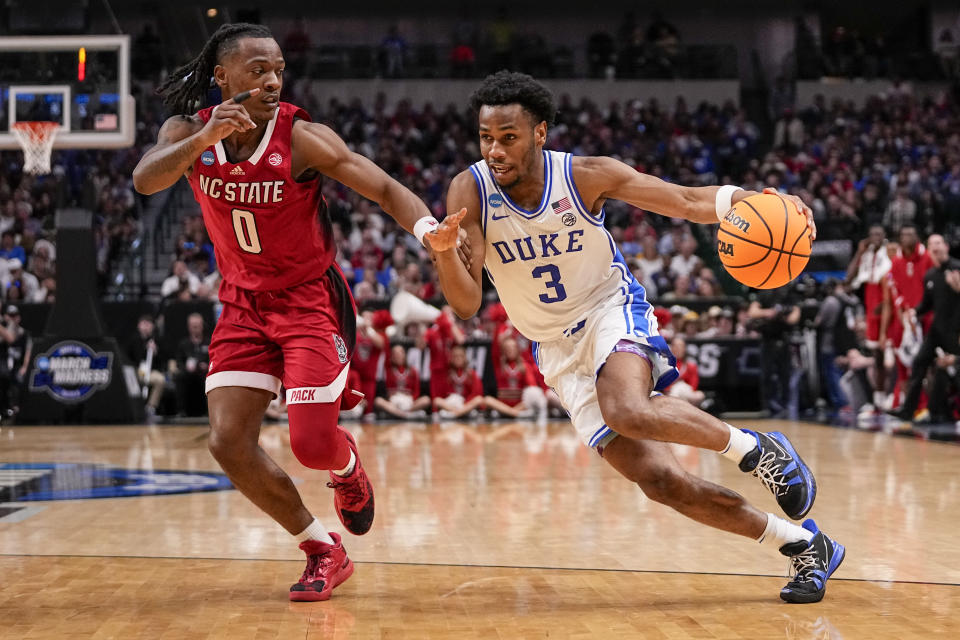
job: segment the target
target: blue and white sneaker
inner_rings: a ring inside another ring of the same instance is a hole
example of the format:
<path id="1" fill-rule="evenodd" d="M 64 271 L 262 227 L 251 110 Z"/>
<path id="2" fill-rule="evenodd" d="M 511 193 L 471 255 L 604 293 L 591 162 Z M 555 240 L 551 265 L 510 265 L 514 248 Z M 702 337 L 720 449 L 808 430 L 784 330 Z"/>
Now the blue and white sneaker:
<path id="1" fill-rule="evenodd" d="M 787 437 L 779 432 L 762 433 L 744 429 L 742 430 L 756 438 L 758 447 L 744 457 L 739 466 L 742 471 L 750 472 L 762 482 L 773 494 L 782 510 L 792 519 L 800 520 L 810 511 L 815 500 L 817 487 L 813 474 L 800 457 Z"/>
<path id="2" fill-rule="evenodd" d="M 814 534 L 807 547 L 797 552 L 798 543 L 785 545 L 780 548 L 781 553 L 790 557 L 795 575 L 780 592 L 781 599 L 789 603 L 817 603 L 824 597 L 827 581 L 839 567 L 845 558 L 845 547 L 827 536 L 819 530 L 813 519 L 808 519 L 801 523 L 803 527 Z"/>

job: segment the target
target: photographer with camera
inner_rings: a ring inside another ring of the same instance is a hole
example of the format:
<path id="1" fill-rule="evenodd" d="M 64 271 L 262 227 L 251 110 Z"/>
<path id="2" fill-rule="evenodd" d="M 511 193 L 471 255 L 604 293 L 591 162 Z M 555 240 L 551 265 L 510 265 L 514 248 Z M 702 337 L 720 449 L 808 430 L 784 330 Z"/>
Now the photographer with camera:
<path id="1" fill-rule="evenodd" d="M 757 299 L 750 303 L 747 313 L 750 328 L 761 335 L 761 370 L 763 395 L 766 406 L 772 417 L 786 417 L 790 404 L 790 386 L 793 359 L 789 335 L 798 325 L 801 319 L 801 309 L 799 305 L 791 302 L 785 289 L 761 291 Z"/>
<path id="2" fill-rule="evenodd" d="M 844 282 L 836 278 L 828 278 L 824 283 L 824 288 L 827 294 L 813 323 L 818 333 L 818 360 L 820 375 L 826 398 L 831 407 L 831 415 L 835 416 L 843 407 L 848 406 L 850 402 L 841 385 L 841 369 L 837 359 L 845 358 L 848 351 L 857 347 L 857 341 L 853 326 L 853 312 L 857 304 L 857 299 L 847 293 Z"/>
<path id="3" fill-rule="evenodd" d="M 20 311 L 15 305 L 9 305 L 4 309 L 3 322 L 0 326 L 0 416 L 5 418 L 15 415 L 19 409 L 19 389 L 25 377 L 32 350 L 32 340 L 29 334 L 20 324 Z"/>

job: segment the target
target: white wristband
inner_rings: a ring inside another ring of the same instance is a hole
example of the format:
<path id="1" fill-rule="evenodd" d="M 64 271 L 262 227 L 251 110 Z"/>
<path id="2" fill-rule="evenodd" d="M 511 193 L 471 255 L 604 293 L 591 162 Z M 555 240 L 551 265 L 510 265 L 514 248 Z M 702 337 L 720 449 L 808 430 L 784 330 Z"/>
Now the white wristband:
<path id="1" fill-rule="evenodd" d="M 437 220 L 431 216 L 425 216 L 420 219 L 414 224 L 413 233 L 419 242 L 424 246 L 423 236 L 427 233 L 437 228 L 438 224 L 439 224 Z"/>
<path id="2" fill-rule="evenodd" d="M 723 185 L 718 190 L 716 194 L 715 205 L 717 218 L 722 221 L 723 218 L 732 206 L 732 194 L 743 189 L 733 185 Z"/>

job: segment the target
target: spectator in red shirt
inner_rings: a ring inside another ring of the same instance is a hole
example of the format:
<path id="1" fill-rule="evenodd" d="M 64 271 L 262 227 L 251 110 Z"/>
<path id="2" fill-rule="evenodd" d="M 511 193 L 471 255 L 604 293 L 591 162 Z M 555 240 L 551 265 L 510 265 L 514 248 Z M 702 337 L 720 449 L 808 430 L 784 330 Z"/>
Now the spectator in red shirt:
<path id="1" fill-rule="evenodd" d="M 375 315 L 373 311 L 368 310 L 362 312 L 357 319 L 357 333 L 355 354 L 351 362 L 351 369 L 358 373 L 360 380 L 359 390 L 364 394 L 366 400 L 364 413 L 368 416 L 372 413 L 377 381 L 383 355 L 389 347 L 389 341 L 383 329 L 393 322 L 385 322 L 385 317 Z"/>
<path id="2" fill-rule="evenodd" d="M 705 394 L 699 390 L 699 374 L 696 362 L 686 358 L 686 340 L 681 336 L 677 334 L 670 343 L 670 349 L 676 358 L 677 366 L 680 376 L 666 391 L 667 395 L 679 398 L 686 401 L 695 406 L 699 407 L 705 399 Z"/>
<path id="3" fill-rule="evenodd" d="M 385 370 L 385 377 L 386 397 L 376 397 L 375 404 L 377 408 L 397 418 L 406 419 L 417 417 L 426 417 L 426 410 L 432 405 L 429 396 L 420 396 L 420 380 L 416 370 L 407 364 L 406 351 L 402 345 L 394 345 L 390 352 L 390 361 Z"/>
<path id="4" fill-rule="evenodd" d="M 498 302 L 490 306 L 489 317 L 495 324 L 491 346 L 492 361 L 496 363 L 500 362 L 502 357 L 502 344 L 507 339 L 512 339 L 516 341 L 520 356 L 534 377 L 534 383 L 542 389 L 548 389 L 533 355 L 531 342 L 519 332 L 508 318 L 502 304 Z"/>
<path id="5" fill-rule="evenodd" d="M 484 400 L 481 383 L 477 373 L 468 365 L 465 348 L 461 344 L 457 344 L 449 351 L 449 362 L 446 370 L 440 373 L 435 372 L 431 380 L 431 387 L 437 389 L 433 399 L 435 409 L 439 411 L 440 417 L 454 419 L 466 416 L 476 409 L 483 408 Z"/>
<path id="6" fill-rule="evenodd" d="M 403 274 L 405 281 L 404 288 L 415 295 L 422 300 L 426 301 L 432 299 L 436 294 L 437 289 L 434 283 L 430 281 L 424 281 L 421 265 L 415 262 L 409 262 L 404 269 Z"/>
<path id="7" fill-rule="evenodd" d="M 517 341 L 511 337 L 507 337 L 501 341 L 502 357 L 495 361 L 495 374 L 497 386 L 497 397 L 487 396 L 485 400 L 486 406 L 497 411 L 503 415 L 515 418 L 537 416 L 538 422 L 545 423 L 547 415 L 547 400 L 543 390 L 536 384 L 531 367 L 521 357 Z"/>
<path id="8" fill-rule="evenodd" d="M 426 330 L 425 337 L 430 356 L 430 394 L 435 400 L 440 394 L 441 385 L 446 377 L 450 362 L 450 354 L 453 347 L 464 342 L 465 336 L 456 324 L 452 309 L 446 305 L 431 327 Z"/>

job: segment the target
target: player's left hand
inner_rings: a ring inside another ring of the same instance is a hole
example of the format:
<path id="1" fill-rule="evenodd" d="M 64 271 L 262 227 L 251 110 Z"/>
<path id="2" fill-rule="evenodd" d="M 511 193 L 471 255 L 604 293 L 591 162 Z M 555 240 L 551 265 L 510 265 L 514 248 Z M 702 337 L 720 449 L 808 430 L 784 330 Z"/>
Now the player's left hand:
<path id="1" fill-rule="evenodd" d="M 434 230 L 424 235 L 424 239 L 432 251 L 439 253 L 457 248 L 459 256 L 469 270 L 469 254 L 465 256 L 463 251 L 465 232 L 459 227 L 461 220 L 466 216 L 466 207 L 456 213 L 448 215 Z"/>
<path id="2" fill-rule="evenodd" d="M 784 194 L 773 188 L 767 188 L 763 189 L 763 193 L 768 194 L 776 195 L 793 205 L 799 214 L 805 215 L 807 222 L 807 226 L 810 232 L 811 241 L 816 240 L 816 226 L 812 210 L 797 196 L 788 194 Z"/>

